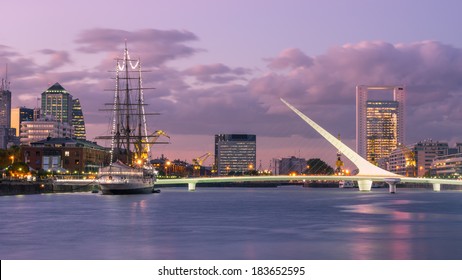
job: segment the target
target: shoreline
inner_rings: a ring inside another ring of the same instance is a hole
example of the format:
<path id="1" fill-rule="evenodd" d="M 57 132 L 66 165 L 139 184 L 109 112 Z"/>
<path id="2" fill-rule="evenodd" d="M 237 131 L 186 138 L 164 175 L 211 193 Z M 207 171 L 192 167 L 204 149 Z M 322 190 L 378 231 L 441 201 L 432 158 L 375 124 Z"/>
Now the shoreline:
<path id="1" fill-rule="evenodd" d="M 92 191 L 93 186 L 91 185 L 82 186 L 74 185 L 54 185 L 49 181 L 30 182 L 18 181 L 0 181 L 0 196 L 22 195 L 37 194 L 65 193 L 80 192 L 88 192 Z"/>
<path id="2" fill-rule="evenodd" d="M 24 195 L 35 194 L 69 193 L 80 192 L 92 192 L 94 189 L 94 185 L 53 185 L 53 183 L 49 181 L 35 182 L 13 181 L 0 181 L 0 196 Z M 331 183 L 317 183 L 289 182 L 227 182 L 223 183 L 198 183 L 196 187 L 205 188 L 274 188 L 288 186 L 295 186 L 307 188 L 330 189 L 339 188 L 338 186 Z M 432 188 L 431 184 L 398 184 L 396 188 L 419 189 L 431 190 Z M 169 188 L 182 187 L 187 188 L 187 184 L 176 184 L 172 185 L 162 184 L 155 184 L 154 189 L 165 188 Z M 441 191 L 450 190 L 462 190 L 462 186 L 446 185 L 442 185 Z M 353 187 L 348 187 L 344 189 L 357 189 L 357 186 Z M 377 188 L 387 188 L 387 186 L 374 187 Z"/>

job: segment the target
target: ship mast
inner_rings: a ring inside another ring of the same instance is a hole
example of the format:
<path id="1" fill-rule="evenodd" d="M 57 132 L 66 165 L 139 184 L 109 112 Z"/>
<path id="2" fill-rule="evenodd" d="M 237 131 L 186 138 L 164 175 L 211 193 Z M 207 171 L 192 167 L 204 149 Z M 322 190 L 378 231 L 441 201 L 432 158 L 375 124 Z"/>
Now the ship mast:
<path id="1" fill-rule="evenodd" d="M 112 105 L 113 116 L 111 134 L 107 136 L 100 136 L 95 139 L 100 139 L 111 140 L 111 163 L 119 159 L 129 165 L 136 165 L 140 167 L 148 161 L 149 157 L 150 145 L 155 144 L 167 144 L 170 142 L 156 142 L 157 139 L 151 140 L 155 135 L 148 135 L 146 120 L 146 115 L 158 115 L 158 113 L 145 113 L 145 107 L 143 88 L 141 76 L 142 72 L 140 59 L 131 59 L 129 53 L 126 42 L 125 46 L 123 58 L 116 58 L 115 81 L 116 79 L 113 103 L 106 103 L 106 105 Z"/>
<path id="2" fill-rule="evenodd" d="M 128 62 L 129 62 L 128 55 L 128 51 L 126 43 L 125 44 L 124 56 L 125 74 L 125 101 L 124 105 L 125 109 L 125 127 L 124 132 L 126 140 L 126 160 L 127 164 L 132 162 L 130 146 L 131 127 L 130 126 L 130 104 L 131 106 L 130 97 L 130 80 Z"/>

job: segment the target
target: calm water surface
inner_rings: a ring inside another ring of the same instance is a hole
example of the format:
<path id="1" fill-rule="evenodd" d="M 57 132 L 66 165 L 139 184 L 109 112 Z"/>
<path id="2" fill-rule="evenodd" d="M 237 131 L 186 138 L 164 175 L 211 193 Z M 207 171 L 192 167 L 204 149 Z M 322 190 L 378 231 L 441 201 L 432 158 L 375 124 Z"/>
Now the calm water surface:
<path id="1" fill-rule="evenodd" d="M 398 194 L 390 195 L 386 189 L 375 189 L 370 193 L 362 193 L 351 189 L 317 189 L 297 187 L 274 188 L 198 188 L 196 192 L 189 192 L 184 188 L 164 188 L 160 194 L 123 196 L 108 196 L 86 193 L 35 195 L 0 197 L 0 259 L 319 259 L 323 260 L 370 259 L 462 259 L 462 191 L 444 191 L 437 193 L 427 190 L 414 190 L 398 189 Z"/>

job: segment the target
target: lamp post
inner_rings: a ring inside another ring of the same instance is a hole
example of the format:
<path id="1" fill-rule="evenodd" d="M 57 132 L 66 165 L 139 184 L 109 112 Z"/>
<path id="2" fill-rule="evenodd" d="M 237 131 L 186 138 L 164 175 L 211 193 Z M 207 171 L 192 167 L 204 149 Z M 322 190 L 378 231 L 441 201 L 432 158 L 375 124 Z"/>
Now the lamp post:
<path id="1" fill-rule="evenodd" d="M 168 175 L 168 169 L 171 164 L 170 160 L 169 162 L 168 160 L 165 164 L 165 172 L 166 178 Z"/>

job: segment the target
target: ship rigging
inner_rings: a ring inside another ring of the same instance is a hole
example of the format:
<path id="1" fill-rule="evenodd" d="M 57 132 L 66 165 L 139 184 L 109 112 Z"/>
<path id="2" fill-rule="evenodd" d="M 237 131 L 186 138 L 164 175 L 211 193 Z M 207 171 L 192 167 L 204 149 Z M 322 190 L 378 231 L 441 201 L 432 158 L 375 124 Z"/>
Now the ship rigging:
<path id="1" fill-rule="evenodd" d="M 96 139 L 111 140 L 110 153 L 110 166 L 100 168 L 99 181 L 103 194 L 116 194 L 147 193 L 151 192 L 155 181 L 155 173 L 150 161 L 150 148 L 152 144 L 160 144 L 169 142 L 157 142 L 158 135 L 155 133 L 149 136 L 146 119 L 146 115 L 158 115 L 158 113 L 147 113 L 145 109 L 146 105 L 143 90 L 148 89 L 143 87 L 142 82 L 142 72 L 140 59 L 131 59 L 126 44 L 123 58 L 116 59 L 115 76 L 115 86 L 113 103 L 105 103 L 113 108 L 105 109 L 112 111 L 111 135 L 100 136 Z"/>

